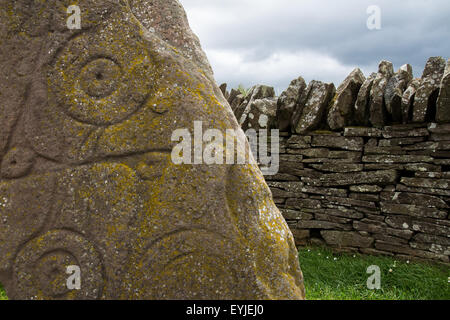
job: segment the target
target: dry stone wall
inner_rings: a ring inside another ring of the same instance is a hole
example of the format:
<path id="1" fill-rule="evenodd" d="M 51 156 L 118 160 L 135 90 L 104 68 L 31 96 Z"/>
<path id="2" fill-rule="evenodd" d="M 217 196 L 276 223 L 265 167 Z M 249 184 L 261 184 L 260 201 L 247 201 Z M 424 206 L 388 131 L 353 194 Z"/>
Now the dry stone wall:
<path id="1" fill-rule="evenodd" d="M 280 169 L 277 175 L 265 176 L 274 198 L 293 232 L 297 246 L 312 243 L 326 244 L 340 251 L 388 255 L 411 259 L 424 259 L 449 263 L 450 249 L 450 127 L 449 80 L 450 62 L 438 57 L 429 59 L 422 78 L 413 79 L 410 65 L 402 66 L 395 74 L 391 63 L 383 61 L 378 73 L 366 78 L 358 68 L 336 90 L 334 85 L 313 80 L 308 86 L 301 77 L 293 81 L 288 89 L 277 99 L 267 86 L 254 86 L 246 96 L 233 90 L 230 95 L 222 85 L 223 91 L 236 112 L 243 128 L 262 129 L 258 124 L 261 117 L 267 118 L 266 128 L 280 128 Z"/>

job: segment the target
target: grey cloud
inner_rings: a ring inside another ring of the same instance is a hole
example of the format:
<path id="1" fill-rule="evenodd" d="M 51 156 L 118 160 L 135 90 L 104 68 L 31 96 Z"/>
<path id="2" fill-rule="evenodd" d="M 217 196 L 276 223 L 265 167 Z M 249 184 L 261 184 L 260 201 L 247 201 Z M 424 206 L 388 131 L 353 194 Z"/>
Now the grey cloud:
<path id="1" fill-rule="evenodd" d="M 405 0 L 399 1 L 377 0 L 323 0 L 319 1 L 305 0 L 182 0 L 194 30 L 199 36 L 206 52 L 217 50 L 230 50 L 242 53 L 247 63 L 263 61 L 276 52 L 313 51 L 330 56 L 346 66 L 360 66 L 364 69 L 375 68 L 379 61 L 385 59 L 392 61 L 397 68 L 406 62 L 413 65 L 416 76 L 420 76 L 427 57 L 440 55 L 448 58 L 450 51 L 450 25 L 447 20 L 450 15 L 450 2 L 446 0 Z M 367 30 L 366 23 L 368 17 L 366 10 L 369 5 L 378 5 L 382 11 L 382 29 L 375 31 Z M 287 86 L 290 79 L 278 80 L 279 85 Z M 218 81 L 227 81 L 226 75 L 220 73 Z M 319 71 L 316 76 L 320 79 L 321 75 Z M 376 70 L 364 70 L 370 72 Z"/>

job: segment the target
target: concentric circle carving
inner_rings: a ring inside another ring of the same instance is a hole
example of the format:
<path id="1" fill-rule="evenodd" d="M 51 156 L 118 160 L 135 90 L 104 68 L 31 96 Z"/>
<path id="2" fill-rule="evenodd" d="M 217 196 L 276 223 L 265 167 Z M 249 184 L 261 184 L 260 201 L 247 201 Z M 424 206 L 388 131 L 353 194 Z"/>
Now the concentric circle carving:
<path id="1" fill-rule="evenodd" d="M 48 74 L 48 82 L 50 91 L 51 103 L 55 103 L 68 115 L 79 122 L 99 126 L 107 126 L 121 122 L 140 109 L 152 93 L 154 81 L 157 77 L 152 60 L 148 52 L 142 45 L 142 40 L 136 37 L 131 30 L 124 30 L 125 35 L 109 34 L 113 31 L 108 30 L 97 34 L 88 33 L 77 36 L 68 43 L 55 58 L 54 63 Z"/>
<path id="2" fill-rule="evenodd" d="M 101 293 L 103 284 L 102 266 L 100 258 L 93 245 L 82 236 L 72 232 L 63 230 L 55 230 L 49 232 L 42 236 L 32 240 L 21 250 L 16 258 L 14 266 L 14 276 L 15 286 L 17 293 L 16 299 L 63 299 L 98 299 Z M 80 289 L 73 289 L 68 286 L 68 280 L 71 275 L 67 273 L 68 266 L 78 266 L 80 270 L 80 281 L 81 285 Z"/>

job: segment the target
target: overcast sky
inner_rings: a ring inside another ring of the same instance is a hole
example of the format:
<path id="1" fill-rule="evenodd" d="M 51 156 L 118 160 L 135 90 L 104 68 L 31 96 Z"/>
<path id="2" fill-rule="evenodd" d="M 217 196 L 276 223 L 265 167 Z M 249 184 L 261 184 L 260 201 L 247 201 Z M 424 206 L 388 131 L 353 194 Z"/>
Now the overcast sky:
<path id="1" fill-rule="evenodd" d="M 241 83 L 247 87 L 256 84 L 267 84 L 276 87 L 278 93 L 286 88 L 292 79 L 302 76 L 308 81 L 315 79 L 339 84 L 356 66 L 360 67 L 367 75 L 377 70 L 378 62 L 385 59 L 393 62 L 396 69 L 406 63 L 412 64 L 416 76 L 420 76 L 427 58 L 431 56 L 442 56 L 446 59 L 450 57 L 450 0 L 246 0 L 180 0 L 187 12 L 192 29 L 198 35 L 212 65 L 218 83 L 227 82 L 231 88 Z M 368 30 L 367 23 L 369 16 L 367 8 L 376 4 L 381 10 L 381 30 Z"/>

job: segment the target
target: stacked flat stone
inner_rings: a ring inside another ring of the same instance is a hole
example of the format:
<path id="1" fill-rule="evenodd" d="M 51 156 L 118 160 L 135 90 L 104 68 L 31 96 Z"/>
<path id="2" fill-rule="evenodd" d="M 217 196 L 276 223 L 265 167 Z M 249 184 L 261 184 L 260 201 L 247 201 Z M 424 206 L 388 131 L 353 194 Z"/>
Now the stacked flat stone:
<path id="1" fill-rule="evenodd" d="M 315 131 L 304 135 L 293 135 L 281 138 L 280 172 L 274 176 L 266 176 L 275 201 L 290 226 L 298 246 L 310 243 L 324 243 L 341 251 L 381 254 L 413 259 L 435 260 L 448 263 L 450 254 L 450 222 L 449 218 L 450 202 L 450 125 L 429 124 L 428 126 L 412 125 L 386 126 L 382 128 L 360 127 L 348 127 L 338 132 Z"/>

